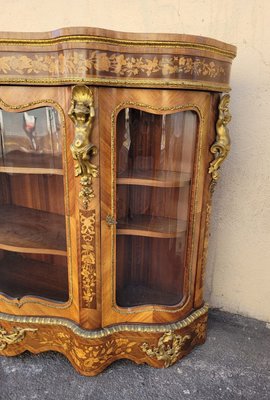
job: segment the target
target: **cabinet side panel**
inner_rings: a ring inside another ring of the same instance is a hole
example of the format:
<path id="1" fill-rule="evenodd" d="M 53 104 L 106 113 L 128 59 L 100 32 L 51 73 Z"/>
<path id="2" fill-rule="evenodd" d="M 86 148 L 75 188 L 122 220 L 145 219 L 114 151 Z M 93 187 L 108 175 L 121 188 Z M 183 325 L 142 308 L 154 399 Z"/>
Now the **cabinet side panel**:
<path id="1" fill-rule="evenodd" d="M 210 188 L 211 176 L 208 172 L 209 166 L 213 158 L 213 156 L 210 151 L 210 146 L 214 143 L 216 135 L 215 124 L 217 119 L 218 109 L 218 103 L 220 96 L 219 94 L 212 94 L 209 110 L 209 125 L 206 143 L 204 164 L 203 168 L 205 172 L 204 181 L 204 189 L 200 229 L 200 238 L 198 252 L 197 270 L 195 287 L 194 308 L 200 307 L 203 303 L 203 291 L 205 271 L 208 246 L 209 227 L 211 211 L 211 196 L 212 196 Z"/>

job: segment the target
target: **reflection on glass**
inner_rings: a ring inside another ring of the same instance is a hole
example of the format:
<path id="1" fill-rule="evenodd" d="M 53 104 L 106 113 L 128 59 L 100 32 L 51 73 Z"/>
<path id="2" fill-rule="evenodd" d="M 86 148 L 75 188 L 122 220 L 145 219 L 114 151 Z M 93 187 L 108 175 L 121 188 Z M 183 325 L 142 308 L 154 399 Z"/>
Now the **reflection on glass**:
<path id="1" fill-rule="evenodd" d="M 63 174 L 62 163 L 62 143 L 59 115 L 56 110 L 51 107 L 44 107 L 24 112 L 12 112 L 0 111 L 1 144 L 0 161 L 0 293 L 7 297 L 20 299 L 25 296 L 35 296 L 54 301 L 63 302 L 68 300 L 68 275 Z"/>
<path id="2" fill-rule="evenodd" d="M 42 107 L 37 109 L 17 113 L 0 110 L 1 149 L 0 165 L 8 167 L 15 166 L 45 168 L 62 168 L 61 154 L 60 125 L 57 111 L 51 107 Z"/>
<path id="3" fill-rule="evenodd" d="M 165 305 L 177 305 L 184 296 L 184 266 L 186 254 L 186 248 L 190 195 L 190 185 L 192 178 L 195 141 L 198 123 L 196 114 L 191 111 L 179 112 L 167 115 L 158 115 L 134 109 L 124 109 L 118 114 L 117 125 L 117 205 L 116 282 L 116 300 L 118 305 L 122 307 L 129 307 L 148 304 Z"/>

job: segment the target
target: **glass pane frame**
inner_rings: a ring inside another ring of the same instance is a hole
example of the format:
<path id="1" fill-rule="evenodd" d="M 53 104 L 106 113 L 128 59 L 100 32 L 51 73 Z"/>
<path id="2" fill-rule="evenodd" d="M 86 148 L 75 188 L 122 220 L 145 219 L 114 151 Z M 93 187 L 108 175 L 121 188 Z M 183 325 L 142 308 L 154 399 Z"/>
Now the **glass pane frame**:
<path id="1" fill-rule="evenodd" d="M 198 121 L 197 114 L 190 110 L 183 110 L 172 113 L 159 114 L 130 107 L 121 110 L 117 115 L 116 128 L 116 199 L 117 240 L 116 247 L 116 300 L 117 306 L 122 308 L 137 307 L 176 306 L 182 301 L 185 294 L 183 284 L 185 271 L 188 219 L 190 208 L 191 186 L 193 175 L 194 154 L 198 128 Z"/>
<path id="2" fill-rule="evenodd" d="M 202 245 L 202 239 L 200 235 L 201 214 L 204 201 L 204 195 L 205 185 L 208 180 L 208 168 L 207 153 L 206 148 L 209 148 L 209 139 L 208 135 L 209 125 L 209 112 L 211 105 L 211 94 L 203 92 L 156 90 L 128 89 L 118 89 L 116 99 L 112 95 L 113 89 L 103 88 L 99 90 L 100 120 L 104 122 L 101 132 L 101 183 L 106 181 L 106 185 L 101 185 L 101 211 L 102 219 L 101 236 L 103 240 L 101 250 L 101 262 L 103 285 L 102 326 L 118 323 L 138 322 L 145 321 L 146 323 L 174 321 L 189 314 L 193 308 L 196 279 L 196 270 L 201 267 L 197 263 L 197 254 Z M 168 114 L 183 110 L 190 110 L 196 113 L 199 121 L 198 134 L 195 153 L 194 170 L 194 179 L 192 185 L 192 198 L 189 219 L 189 231 L 188 238 L 189 242 L 188 263 L 185 282 L 187 296 L 176 306 L 167 307 L 163 306 L 141 306 L 129 308 L 121 308 L 117 306 L 115 293 L 116 283 L 116 226 L 106 223 L 107 216 L 111 216 L 110 220 L 114 221 L 116 217 L 116 125 L 118 112 L 127 107 L 131 107 L 159 114 Z M 148 101 L 143 104 L 142 99 L 145 93 Z M 108 106 L 107 98 L 113 99 Z M 109 146 L 102 150 L 103 143 Z M 102 103 L 106 104 L 106 110 L 102 108 Z M 205 166 L 207 161 L 207 169 Z"/>
<path id="3" fill-rule="evenodd" d="M 69 176 L 63 171 L 67 171 L 68 155 L 67 153 L 68 149 L 66 143 L 67 139 L 66 134 L 66 119 L 64 111 L 61 105 L 56 101 L 54 101 L 52 95 L 50 100 L 34 100 L 35 96 L 33 94 L 33 100 L 30 104 L 14 105 L 9 105 L 0 98 L 0 108 L 6 113 L 14 114 L 19 113 L 30 115 L 35 114 L 41 109 L 47 110 L 53 110 L 54 113 L 58 115 L 58 122 L 54 124 L 54 128 L 60 133 L 61 137 L 59 143 L 53 143 L 54 149 L 61 157 L 62 169 L 60 170 L 58 165 L 51 165 L 56 168 L 37 167 L 36 171 L 32 171 L 29 176 L 45 175 L 52 176 L 49 172 L 55 172 L 55 177 L 61 175 L 63 180 L 63 215 L 65 222 L 66 257 L 67 281 L 67 293 L 68 297 L 63 297 L 61 301 L 32 294 L 21 296 L 20 299 L 11 297 L 8 294 L 0 293 L 0 309 L 4 310 L 5 304 L 12 306 L 22 314 L 31 307 L 31 312 L 36 313 L 35 308 L 35 304 L 42 306 L 44 310 L 48 308 L 48 315 L 53 314 L 53 309 L 69 309 L 73 301 L 72 263 L 71 250 L 71 228 L 70 221 L 67 215 L 70 215 L 71 200 L 69 194 Z M 13 167 L 8 166 L 8 171 L 2 170 L 2 174 L 10 173 L 16 176 L 18 171 L 9 171 Z M 24 167 L 19 167 L 23 173 L 28 174 L 29 170 L 36 168 Z M 22 93 L 22 88 L 14 89 L 14 95 L 18 91 L 18 97 L 22 98 L 19 93 Z M 63 251 L 55 252 L 55 257 L 61 259 Z M 45 252 L 44 258 L 48 257 L 49 252 Z M 42 88 L 39 92 L 40 99 L 42 96 Z M 49 90 L 53 91 L 53 87 Z M 1 139 L 1 146 L 3 147 Z"/>

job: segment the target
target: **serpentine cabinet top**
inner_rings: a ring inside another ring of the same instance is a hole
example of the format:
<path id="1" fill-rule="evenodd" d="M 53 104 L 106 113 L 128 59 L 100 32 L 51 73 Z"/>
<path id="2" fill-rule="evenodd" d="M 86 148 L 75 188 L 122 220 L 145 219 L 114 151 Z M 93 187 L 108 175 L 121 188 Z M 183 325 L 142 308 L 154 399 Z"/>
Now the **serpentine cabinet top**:
<path id="1" fill-rule="evenodd" d="M 47 85 L 63 85 L 81 83 L 96 85 L 133 87 L 186 88 L 226 92 L 230 90 L 229 83 L 231 63 L 236 54 L 236 47 L 213 39 L 197 36 L 174 34 L 154 34 L 126 33 L 94 28 L 65 28 L 45 33 L 19 33 L 1 32 L 0 37 L 0 84 Z"/>

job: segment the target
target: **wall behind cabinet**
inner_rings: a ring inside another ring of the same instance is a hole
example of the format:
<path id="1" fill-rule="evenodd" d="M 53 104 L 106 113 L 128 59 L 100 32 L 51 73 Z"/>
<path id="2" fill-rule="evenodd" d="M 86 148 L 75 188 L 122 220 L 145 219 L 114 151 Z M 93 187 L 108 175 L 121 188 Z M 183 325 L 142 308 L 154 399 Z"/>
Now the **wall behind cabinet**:
<path id="1" fill-rule="evenodd" d="M 188 1 L 172 0 L 80 0 L 74 1 L 56 0 L 14 0 L 10 2 L 0 0 L 1 11 L 0 16 L 1 30 L 14 31 L 39 31 L 50 30 L 66 26 L 94 26 L 125 31 L 146 32 L 164 32 L 187 33 L 208 36 L 234 44 L 238 47 L 238 55 L 233 64 L 231 85 L 233 89 L 231 105 L 233 120 L 230 125 L 232 136 L 232 148 L 230 156 L 222 169 L 222 178 L 216 190 L 213 211 L 206 288 L 208 300 L 211 306 L 253 317 L 266 321 L 270 321 L 270 194 L 270 159 L 269 155 L 270 143 L 269 127 L 270 123 L 270 54 L 269 50 L 270 30 L 270 4 L 268 0 L 229 0 L 221 2 L 214 0 L 193 0 Z"/>

